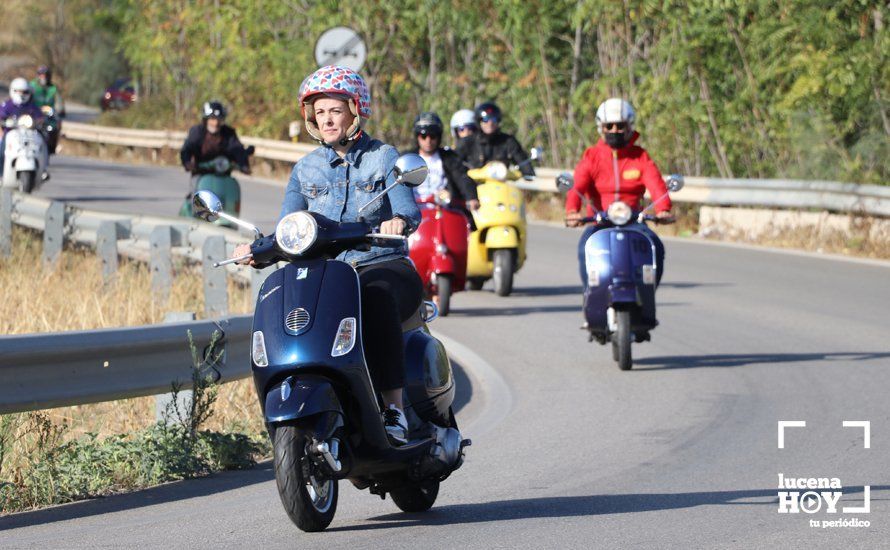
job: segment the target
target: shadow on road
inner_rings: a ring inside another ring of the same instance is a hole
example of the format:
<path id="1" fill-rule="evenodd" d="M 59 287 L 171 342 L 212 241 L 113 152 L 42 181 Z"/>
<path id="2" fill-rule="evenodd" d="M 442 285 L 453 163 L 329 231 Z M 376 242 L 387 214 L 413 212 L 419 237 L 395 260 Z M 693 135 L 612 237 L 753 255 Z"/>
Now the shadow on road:
<path id="1" fill-rule="evenodd" d="M 148 196 L 125 196 L 104 195 L 100 196 L 53 196 L 51 200 L 63 202 L 91 202 L 114 201 L 120 202 L 127 201 L 157 201 L 158 197 Z"/>
<path id="2" fill-rule="evenodd" d="M 642 371 L 712 367 L 738 367 L 759 364 L 803 362 L 848 361 L 865 361 L 890 358 L 890 352 L 839 352 L 835 353 L 798 353 L 715 355 L 685 356 L 653 357 L 634 359 L 634 369 Z"/>
<path id="3" fill-rule="evenodd" d="M 575 285 L 553 286 L 525 287 L 514 289 L 511 296 L 528 297 L 547 296 L 570 295 L 576 295 L 581 296 L 582 292 L 581 283 Z"/>
<path id="4" fill-rule="evenodd" d="M 706 283 L 698 282 L 662 282 L 659 286 L 660 289 L 665 287 L 670 288 L 684 289 L 702 287 L 721 287 L 734 286 L 733 283 L 723 282 L 704 282 Z"/>
<path id="5" fill-rule="evenodd" d="M 520 519 L 557 518 L 646 512 L 681 509 L 712 505 L 751 506 L 778 506 L 777 489 L 680 493 L 665 493 L 534 498 L 469 504 L 460 504 L 435 507 L 429 512 L 418 514 L 394 513 L 368 518 L 377 523 L 328 528 L 328 531 L 357 531 L 415 526 L 456 525 Z M 863 492 L 863 486 L 843 488 L 844 502 L 851 495 Z M 873 502 L 875 492 L 890 489 L 890 485 L 871 486 Z M 860 501 L 855 496 L 851 501 Z"/>
<path id="6" fill-rule="evenodd" d="M 456 317 L 465 316 L 482 317 L 493 316 L 491 317 L 523 315 L 537 313 L 551 313 L 574 312 L 580 312 L 580 305 L 560 305 L 558 306 L 538 306 L 516 307 L 476 308 L 455 307 L 448 316 Z"/>

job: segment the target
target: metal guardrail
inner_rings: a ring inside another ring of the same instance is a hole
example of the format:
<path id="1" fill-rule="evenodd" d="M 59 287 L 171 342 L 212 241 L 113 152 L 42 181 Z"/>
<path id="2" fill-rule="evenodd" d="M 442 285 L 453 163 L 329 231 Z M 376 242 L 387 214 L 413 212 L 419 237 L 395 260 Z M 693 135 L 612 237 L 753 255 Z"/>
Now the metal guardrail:
<path id="1" fill-rule="evenodd" d="M 225 361 L 217 369 L 219 382 L 227 382 L 246 377 L 250 375 L 249 344 L 252 316 L 239 316 L 217 321 L 201 321 L 123 328 L 14 336 L 0 336 L 0 414 L 114 400 L 169 392 L 174 382 L 185 388 L 190 388 L 193 363 L 186 332 L 191 331 L 195 345 L 199 353 L 209 345 L 213 332 L 222 329 L 225 335 Z"/>
<path id="2" fill-rule="evenodd" d="M 686 185 L 682 191 L 672 197 L 675 201 L 719 206 L 757 206 L 778 208 L 815 209 L 890 217 L 890 186 L 884 186 L 822 181 L 727 179 L 689 176 L 685 178 Z M 179 149 L 185 138 L 185 132 L 123 129 L 79 123 L 67 123 L 62 127 L 66 139 L 135 147 L 168 148 Z M 279 161 L 294 162 L 317 147 L 313 145 L 242 136 L 243 143 L 256 146 L 256 157 Z M 530 182 L 522 180 L 515 183 L 519 189 L 542 192 L 557 192 L 555 180 L 565 169 L 543 167 L 536 169 L 537 178 Z"/>
<path id="3" fill-rule="evenodd" d="M 206 350 L 214 330 L 223 329 L 225 336 L 225 356 L 218 369 L 221 383 L 249 376 L 248 353 L 252 316 L 234 316 L 212 321 L 196 321 L 134 327 L 55 333 L 0 336 L 0 414 L 127 398 L 168 392 L 175 381 L 187 389 L 191 381 L 192 358 L 186 333 L 191 330 L 197 350 Z M 58 222 L 52 222 L 50 212 L 62 204 L 36 197 L 13 193 L 10 205 L 0 204 L 0 214 L 10 211 L 12 223 L 40 231 L 59 231 L 59 238 L 96 248 L 100 240 L 100 228 L 108 221 L 117 225 L 117 237 L 111 244 L 113 253 L 148 262 L 152 254 L 152 235 L 157 227 L 170 227 L 170 253 L 201 263 L 205 243 L 212 238 L 224 238 L 229 250 L 241 240 L 235 231 L 195 220 L 138 215 L 132 216 L 92 211 L 65 205 Z M 256 281 L 255 271 L 239 266 L 229 266 L 229 272 L 246 284 Z M 58 227 L 50 228 L 49 223 L 60 223 Z"/>

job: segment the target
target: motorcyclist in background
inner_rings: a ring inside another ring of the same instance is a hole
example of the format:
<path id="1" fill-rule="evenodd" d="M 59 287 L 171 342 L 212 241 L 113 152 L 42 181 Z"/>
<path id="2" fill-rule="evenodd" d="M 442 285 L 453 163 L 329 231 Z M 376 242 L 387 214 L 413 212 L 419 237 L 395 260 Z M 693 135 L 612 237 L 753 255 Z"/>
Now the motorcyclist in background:
<path id="1" fill-rule="evenodd" d="M 500 124 L 502 117 L 500 108 L 495 103 L 487 102 L 475 107 L 475 118 L 482 132 L 469 136 L 458 143 L 458 151 L 465 163 L 471 168 L 479 168 L 491 161 L 500 161 L 508 165 L 518 165 L 525 179 L 533 179 L 535 174 L 534 169 L 528 160 L 529 156 L 513 135 L 505 133 L 500 130 Z"/>
<path id="2" fill-rule="evenodd" d="M 52 130 L 47 132 L 47 143 L 49 155 L 55 154 L 57 148 L 60 132 L 60 119 L 65 117 L 65 109 L 63 100 L 57 86 L 52 83 L 52 73 L 48 66 L 42 64 L 37 70 L 37 77 L 29 82 L 33 91 L 35 103 L 41 109 L 47 107 L 53 110 L 47 113 Z M 48 116 L 53 112 L 53 116 Z"/>
<path id="3" fill-rule="evenodd" d="M 183 167 L 194 175 L 197 175 L 197 165 L 205 161 L 211 160 L 219 156 L 225 156 L 236 165 L 246 174 L 250 174 L 249 157 L 247 150 L 240 141 L 234 128 L 225 124 L 227 111 L 221 102 L 214 100 L 204 103 L 202 110 L 202 123 L 194 126 L 190 129 L 180 152 L 180 156 Z"/>
<path id="4" fill-rule="evenodd" d="M 663 197 L 668 192 L 660 171 L 645 149 L 635 144 L 640 135 L 634 129 L 635 111 L 629 102 L 619 98 L 609 98 L 600 105 L 596 114 L 597 129 L 602 137 L 595 145 L 586 149 L 574 172 L 574 185 L 566 197 L 566 223 L 571 227 L 579 227 L 581 218 L 592 216 L 598 211 L 605 211 L 616 199 L 624 202 L 636 211 L 641 209 L 640 204 L 646 189 L 653 198 Z M 585 288 L 587 287 L 587 272 L 585 268 L 584 247 L 588 237 L 603 227 L 593 224 L 586 228 L 578 244 L 579 272 Z M 648 226 L 640 223 L 640 229 L 647 232 L 655 244 L 658 269 L 656 276 L 659 283 L 663 274 L 665 250 L 662 241 Z M 665 196 L 663 200 L 655 205 L 656 217 L 664 223 L 670 223 L 674 218 L 671 212 L 672 204 L 669 197 Z M 587 204 L 586 212 L 581 212 L 582 200 Z"/>
<path id="5" fill-rule="evenodd" d="M 4 172 L 5 156 L 6 134 L 9 130 L 4 124 L 7 119 L 15 117 L 16 118 L 25 115 L 29 115 L 34 119 L 35 123 L 43 120 L 43 114 L 34 101 L 32 89 L 26 79 L 20 77 L 12 80 L 9 87 L 9 93 L 10 97 L 0 105 L 0 125 L 2 125 L 2 132 L 3 136 L 0 142 L 0 176 Z"/>
<path id="6" fill-rule="evenodd" d="M 450 123 L 452 138 L 455 149 L 462 140 L 472 135 L 478 131 L 474 111 L 470 109 L 462 109 L 457 111 L 452 115 Z"/>
<path id="7" fill-rule="evenodd" d="M 52 83 L 52 71 L 45 64 L 37 68 L 37 77 L 29 82 L 33 90 L 35 103 L 40 107 L 48 106 L 55 110 L 59 117 L 65 117 L 65 112 L 64 103 L 57 86 Z"/>
<path id="8" fill-rule="evenodd" d="M 415 119 L 413 128 L 417 146 L 412 152 L 418 153 L 426 162 L 429 169 L 429 173 L 424 183 L 413 189 L 416 198 L 421 198 L 436 194 L 446 189 L 457 204 L 465 204 L 471 211 L 480 208 L 476 190 L 476 182 L 467 175 L 467 170 L 457 153 L 441 146 L 441 142 L 444 128 L 440 118 L 435 112 L 425 112 L 418 115 Z M 471 212 L 466 212 L 468 219 L 472 220 Z"/>

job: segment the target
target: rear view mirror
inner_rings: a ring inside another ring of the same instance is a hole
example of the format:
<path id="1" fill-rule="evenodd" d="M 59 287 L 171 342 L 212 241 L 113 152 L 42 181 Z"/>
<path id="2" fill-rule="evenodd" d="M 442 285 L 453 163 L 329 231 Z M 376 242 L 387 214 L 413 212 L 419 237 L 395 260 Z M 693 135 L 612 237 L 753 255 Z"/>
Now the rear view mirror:
<path id="1" fill-rule="evenodd" d="M 563 172 L 558 175 L 556 179 L 556 185 L 558 191 L 564 193 L 571 189 L 574 184 L 573 175 L 568 172 Z"/>
<path id="2" fill-rule="evenodd" d="M 222 209 L 222 204 L 220 200 L 215 194 L 210 191 L 204 190 L 200 190 L 195 193 L 192 198 L 192 202 L 193 212 L 195 216 L 208 222 L 212 222 L 218 219 L 218 214 Z"/>
<path id="3" fill-rule="evenodd" d="M 671 174 L 666 178 L 666 183 L 667 187 L 670 192 L 676 192 L 680 190 L 684 187 L 685 182 L 683 176 L 678 174 Z"/>
<path id="4" fill-rule="evenodd" d="M 413 153 L 409 153 L 400 156 L 395 163 L 394 171 L 396 175 L 396 182 L 411 187 L 416 187 L 422 184 L 426 179 L 428 172 L 428 168 L 426 162 L 418 155 Z"/>
<path id="5" fill-rule="evenodd" d="M 530 152 L 530 157 L 532 161 L 538 161 L 542 159 L 544 154 L 543 148 L 539 147 L 533 147 Z"/>

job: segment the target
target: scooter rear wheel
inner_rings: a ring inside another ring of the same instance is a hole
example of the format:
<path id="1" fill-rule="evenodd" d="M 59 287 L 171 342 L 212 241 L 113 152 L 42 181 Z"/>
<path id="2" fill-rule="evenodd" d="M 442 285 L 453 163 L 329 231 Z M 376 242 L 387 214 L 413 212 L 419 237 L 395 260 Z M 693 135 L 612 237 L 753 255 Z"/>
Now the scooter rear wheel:
<path id="1" fill-rule="evenodd" d="M 410 513 L 424 512 L 430 509 L 434 504 L 438 494 L 440 484 L 439 481 L 430 481 L 408 486 L 391 492 L 392 499 L 395 503 L 403 512 Z"/>
<path id="2" fill-rule="evenodd" d="M 450 311 L 450 301 L 452 293 L 452 280 L 450 276 L 440 276 L 436 278 L 437 289 L 437 293 L 439 301 L 438 308 L 441 316 L 447 316 Z"/>
<path id="3" fill-rule="evenodd" d="M 276 482 L 280 498 L 287 514 L 296 526 L 305 532 L 316 532 L 324 530 L 332 521 L 335 514 L 338 500 L 338 483 L 336 479 L 330 479 L 323 476 L 318 467 L 308 455 L 307 450 L 312 441 L 311 433 L 292 425 L 278 425 L 273 432 L 273 451 Z"/>

